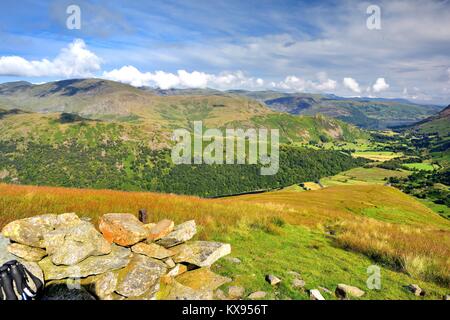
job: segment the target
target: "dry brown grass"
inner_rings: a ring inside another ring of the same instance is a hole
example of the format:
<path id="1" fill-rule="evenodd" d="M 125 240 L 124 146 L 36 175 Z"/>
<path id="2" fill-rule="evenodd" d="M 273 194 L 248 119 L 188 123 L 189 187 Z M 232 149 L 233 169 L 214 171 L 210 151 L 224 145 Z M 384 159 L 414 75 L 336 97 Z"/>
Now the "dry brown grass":
<path id="1" fill-rule="evenodd" d="M 153 193 L 125 192 L 106 190 L 88 190 L 8 185 L 0 184 L 0 227 L 13 220 L 45 213 L 75 212 L 80 215 L 91 217 L 95 223 L 99 216 L 109 212 L 127 212 L 136 214 L 141 207 L 147 209 L 151 221 L 157 221 L 167 217 L 177 223 L 191 219 L 195 219 L 199 226 L 199 239 L 210 239 L 219 234 L 222 235 L 242 226 L 259 229 L 269 233 L 283 235 L 280 228 L 284 223 L 334 231 L 337 245 L 363 254 L 417 277 L 448 285 L 450 277 L 450 222 L 434 213 L 417 201 L 395 189 L 378 185 L 362 186 L 341 186 L 306 192 L 283 191 L 221 199 L 203 199 L 196 197 Z"/>
<path id="2" fill-rule="evenodd" d="M 364 254 L 379 262 L 387 264 L 396 269 L 409 274 L 414 277 L 447 285 L 450 285 L 450 233 L 446 230 L 435 228 L 420 228 L 377 221 L 373 219 L 363 218 L 356 218 L 352 221 L 346 221 L 341 223 L 337 228 L 337 243 L 341 246 Z"/>

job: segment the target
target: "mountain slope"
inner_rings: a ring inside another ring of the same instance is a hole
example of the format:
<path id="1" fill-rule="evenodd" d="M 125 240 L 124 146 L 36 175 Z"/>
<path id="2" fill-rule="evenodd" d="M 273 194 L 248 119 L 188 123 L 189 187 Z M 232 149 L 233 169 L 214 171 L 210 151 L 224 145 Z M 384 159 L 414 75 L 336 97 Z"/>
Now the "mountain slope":
<path id="1" fill-rule="evenodd" d="M 442 107 L 431 105 L 428 106 L 424 105 L 415 104 L 403 99 L 344 98 L 333 95 L 311 94 L 302 93 L 290 94 L 283 94 L 278 92 L 268 91 L 257 92 L 239 91 L 233 91 L 234 93 L 253 98 L 264 103 L 273 110 L 295 114 L 312 115 L 321 114 L 348 122 L 364 128 L 377 129 L 382 129 L 403 124 L 410 124 L 425 119 L 439 111 Z"/>

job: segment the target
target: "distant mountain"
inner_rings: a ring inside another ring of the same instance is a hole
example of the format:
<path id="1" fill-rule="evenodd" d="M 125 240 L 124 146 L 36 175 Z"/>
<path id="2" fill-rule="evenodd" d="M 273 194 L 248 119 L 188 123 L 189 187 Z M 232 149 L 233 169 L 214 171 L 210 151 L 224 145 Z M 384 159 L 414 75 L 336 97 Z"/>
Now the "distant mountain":
<path id="1" fill-rule="evenodd" d="M 410 128 L 415 131 L 422 133 L 437 134 L 441 137 L 450 137 L 450 105 L 444 109 L 440 111 L 437 115 L 432 116 L 413 125 Z"/>
<path id="2" fill-rule="evenodd" d="M 273 91 L 268 91 L 252 92 L 239 90 L 232 93 L 250 97 L 264 103 L 273 110 L 295 114 L 312 115 L 321 114 L 339 119 L 356 125 L 363 128 L 376 129 L 382 129 L 395 126 L 404 125 L 408 125 L 425 119 L 437 113 L 443 107 L 434 105 L 424 105 L 416 104 L 404 99 L 366 98 L 350 98 L 340 97 L 333 95 L 299 93 L 291 94 L 285 94 Z"/>
<path id="3" fill-rule="evenodd" d="M 25 137 L 30 135 L 39 140 L 43 136 L 48 140 L 64 140 L 65 130 L 61 125 L 77 128 L 81 125 L 87 125 L 97 127 L 108 135 L 117 135 L 118 130 L 127 133 L 120 135 L 128 139 L 151 141 L 158 147 L 164 146 L 170 142 L 171 134 L 174 128 L 191 128 L 194 120 L 202 120 L 205 127 L 223 128 L 228 127 L 263 127 L 281 130 L 281 142 L 300 142 L 340 140 L 350 140 L 369 137 L 366 133 L 341 121 L 321 116 L 300 116 L 277 112 L 269 108 L 264 104 L 252 98 L 230 92 L 225 92 L 209 89 L 177 89 L 165 90 L 146 88 L 138 88 L 112 81 L 97 79 L 73 79 L 37 85 L 26 83 L 8 83 L 0 86 L 0 108 L 7 110 L 19 109 L 28 112 L 23 115 L 4 117 L 0 124 L 3 137 Z M 89 122 L 89 120 L 101 120 L 114 123 L 109 126 L 105 123 Z M 35 130 L 22 130 L 23 127 L 29 127 L 32 122 Z"/>

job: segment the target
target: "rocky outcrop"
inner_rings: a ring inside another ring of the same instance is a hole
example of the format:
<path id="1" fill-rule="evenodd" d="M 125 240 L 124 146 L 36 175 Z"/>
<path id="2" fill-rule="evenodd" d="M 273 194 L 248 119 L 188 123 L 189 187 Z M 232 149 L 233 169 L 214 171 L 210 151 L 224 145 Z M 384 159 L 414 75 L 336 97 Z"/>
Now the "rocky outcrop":
<path id="1" fill-rule="evenodd" d="M 140 299 L 144 300 L 157 299 L 212 299 L 214 291 L 232 279 L 213 273 L 209 267 L 218 260 L 231 252 L 230 245 L 217 242 L 197 241 L 187 242 L 196 234 L 196 223 L 192 220 L 176 226 L 169 220 L 163 220 L 157 223 L 145 225 L 131 214 L 107 214 L 100 218 L 99 228 L 101 233 L 87 219 L 81 219 L 74 213 L 58 215 L 51 214 L 14 221 L 4 227 L 0 236 L 0 265 L 13 259 L 22 262 L 30 271 L 44 282 L 46 286 L 43 299 L 50 300 L 72 299 L 83 300 L 97 299 L 110 300 Z M 231 289 L 230 295 L 236 298 L 242 294 L 241 290 Z"/>

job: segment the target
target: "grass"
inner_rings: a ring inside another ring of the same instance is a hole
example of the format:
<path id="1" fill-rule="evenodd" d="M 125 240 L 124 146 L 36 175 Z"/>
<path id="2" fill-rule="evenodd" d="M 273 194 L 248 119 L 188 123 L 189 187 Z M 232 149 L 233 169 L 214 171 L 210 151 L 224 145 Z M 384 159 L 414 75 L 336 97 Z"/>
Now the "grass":
<path id="1" fill-rule="evenodd" d="M 438 298 L 448 290 L 450 245 L 450 221 L 441 217 L 413 198 L 393 188 L 379 185 L 337 186 L 314 191 L 302 192 L 286 190 L 221 199 L 205 199 L 165 194 L 20 186 L 0 185 L 0 226 L 15 219 L 46 213 L 76 212 L 80 215 L 94 218 L 94 224 L 100 215 L 110 212 L 135 212 L 146 207 L 151 221 L 169 218 L 178 223 L 194 218 L 200 227 L 196 239 L 225 241 L 231 243 L 234 255 L 243 261 L 240 265 L 223 259 L 216 268 L 219 273 L 232 276 L 235 284 L 243 284 L 247 291 L 267 290 L 272 298 L 287 298 L 302 299 L 307 297 L 305 292 L 294 290 L 290 284 L 289 270 L 300 272 L 307 283 L 307 289 L 321 285 L 333 291 L 337 283 L 345 283 L 365 289 L 366 270 L 369 265 L 376 264 L 382 268 L 382 290 L 368 292 L 364 299 L 408 299 L 417 297 L 404 291 L 402 287 L 415 282 L 430 292 L 425 298 Z M 279 289 L 270 288 L 264 281 L 265 273 L 274 273 L 285 279 Z"/>
<path id="2" fill-rule="evenodd" d="M 379 184 L 385 184 L 388 178 L 393 177 L 403 178 L 409 175 L 409 171 L 395 171 L 377 167 L 369 168 L 356 168 L 346 171 L 334 176 L 321 179 L 321 183 L 325 186 L 348 185 L 356 185 Z"/>
<path id="3" fill-rule="evenodd" d="M 383 162 L 396 158 L 403 156 L 403 153 L 396 152 L 382 151 L 358 151 L 353 153 L 353 157 L 358 157 L 365 158 L 370 160 Z"/>
<path id="4" fill-rule="evenodd" d="M 407 169 L 408 170 L 413 170 L 428 171 L 432 171 L 439 168 L 439 166 L 433 164 L 427 163 L 421 162 L 423 163 L 411 163 L 403 164 L 403 167 Z"/>

